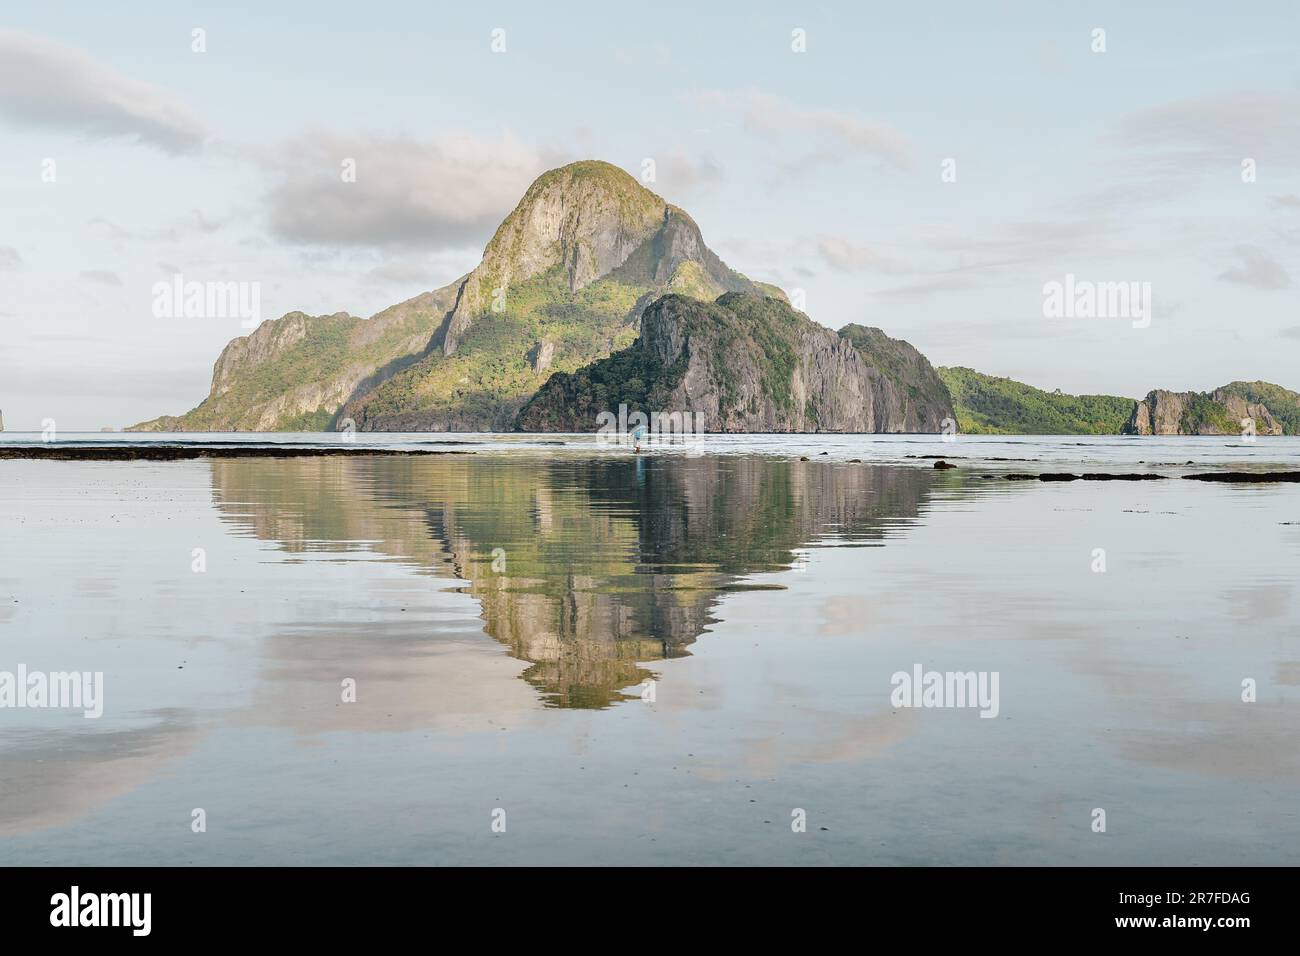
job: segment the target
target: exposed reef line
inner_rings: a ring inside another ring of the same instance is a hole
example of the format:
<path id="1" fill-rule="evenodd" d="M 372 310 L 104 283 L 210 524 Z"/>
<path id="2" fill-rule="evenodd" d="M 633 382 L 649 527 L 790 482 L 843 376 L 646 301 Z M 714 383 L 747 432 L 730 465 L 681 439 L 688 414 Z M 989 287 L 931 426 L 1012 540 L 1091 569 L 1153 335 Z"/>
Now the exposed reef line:
<path id="1" fill-rule="evenodd" d="M 353 456 L 439 455 L 472 454 L 468 451 L 373 448 L 350 446 L 327 447 L 221 446 L 213 447 L 162 445 L 154 446 L 137 445 L 121 447 L 57 446 L 36 446 L 0 447 L 0 459 L 72 460 L 77 461 L 168 461 L 207 458 L 291 458 Z"/>

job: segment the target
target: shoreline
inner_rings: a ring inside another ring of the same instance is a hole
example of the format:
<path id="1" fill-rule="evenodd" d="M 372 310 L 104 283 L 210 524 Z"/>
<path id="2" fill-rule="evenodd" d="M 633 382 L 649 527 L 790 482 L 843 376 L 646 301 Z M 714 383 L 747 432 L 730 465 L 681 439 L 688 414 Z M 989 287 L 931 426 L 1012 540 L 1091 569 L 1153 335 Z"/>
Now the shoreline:
<path id="1" fill-rule="evenodd" d="M 182 445 L 144 442 L 106 445 L 0 445 L 0 460 L 42 460 L 96 462 L 143 461 L 160 462 L 205 459 L 277 459 L 368 456 L 392 457 L 411 456 L 470 455 L 477 452 L 461 449 L 403 448 L 370 447 L 365 445 L 301 446 L 270 444 L 245 444 L 207 445 L 200 443 Z M 1249 471 L 1227 469 L 1178 475 L 1144 472 L 975 472 L 974 477 L 984 480 L 1059 482 L 1088 481 L 1124 481 L 1137 482 L 1178 479 L 1222 483 L 1300 483 L 1300 470 Z M 957 470 L 958 466 L 937 455 L 910 455 L 918 462 L 936 459 L 930 467 L 942 470 Z M 994 456 L 987 459 L 963 459 L 971 465 L 1024 460 Z M 907 467 L 897 463 L 873 462 L 851 459 L 848 464 Z M 800 456 L 799 461 L 812 461 L 810 457 Z"/>
<path id="2" fill-rule="evenodd" d="M 372 448 L 361 446 L 316 447 L 312 446 L 241 445 L 225 446 L 142 444 L 105 447 L 87 446 L 0 446 L 0 460 L 134 461 L 155 461 L 192 460 L 202 458 L 273 458 L 379 456 L 417 456 L 474 454 L 465 450 Z"/>
<path id="3" fill-rule="evenodd" d="M 1178 479 L 1195 481 L 1229 483 L 1300 483 L 1300 471 L 1249 472 L 1239 471 L 1222 471 L 1218 472 L 1205 472 L 1183 475 L 1166 475 L 1154 473 L 1088 473 L 1078 474 L 1067 472 L 987 474 L 979 476 L 986 479 L 999 479 L 1011 481 L 1069 482 L 1076 481 L 1144 481 Z"/>

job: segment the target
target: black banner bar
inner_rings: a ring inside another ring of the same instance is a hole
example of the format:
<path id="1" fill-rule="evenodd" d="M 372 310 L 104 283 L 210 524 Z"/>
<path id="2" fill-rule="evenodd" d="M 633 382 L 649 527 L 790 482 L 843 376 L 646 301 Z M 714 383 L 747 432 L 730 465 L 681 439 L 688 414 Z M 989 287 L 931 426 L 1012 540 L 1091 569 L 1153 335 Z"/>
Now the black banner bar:
<path id="1" fill-rule="evenodd" d="M 1297 925 L 1293 869 L 660 869 L 515 869 L 32 868 L 0 870 L 0 910 L 7 942 L 33 938 L 52 942 L 76 932 L 80 941 L 320 941 L 410 939 L 413 934 L 455 934 L 487 927 L 496 946 L 502 933 L 533 942 L 555 933 L 602 933 L 635 945 L 640 933 L 652 930 L 658 943 L 667 943 L 673 917 L 705 922 L 734 943 L 751 937 L 760 942 L 783 925 L 878 939 L 904 934 L 929 943 L 951 939 L 982 942 L 1131 937 L 1138 941 L 1203 939 L 1221 945 L 1283 933 Z"/>

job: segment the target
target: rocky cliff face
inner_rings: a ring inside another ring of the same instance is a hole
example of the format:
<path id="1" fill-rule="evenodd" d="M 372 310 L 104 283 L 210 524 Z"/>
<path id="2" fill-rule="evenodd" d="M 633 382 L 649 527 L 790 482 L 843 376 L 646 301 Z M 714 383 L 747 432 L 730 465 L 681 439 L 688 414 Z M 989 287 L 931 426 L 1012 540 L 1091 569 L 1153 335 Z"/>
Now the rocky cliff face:
<path id="1" fill-rule="evenodd" d="M 707 432 L 935 432 L 953 413 L 948 395 L 929 362 L 907 343 L 889 338 L 879 331 L 854 325 L 838 334 L 816 324 L 781 300 L 752 293 L 726 293 L 710 304 L 671 294 L 659 299 L 643 314 L 641 335 L 633 346 L 572 375 L 554 375 L 520 413 L 517 427 L 531 431 L 592 431 L 601 412 L 616 412 L 620 404 L 645 412 L 692 412 L 702 416 Z"/>
<path id="2" fill-rule="evenodd" d="M 263 323 L 249 335 L 232 339 L 215 362 L 209 396 L 193 410 L 181 416 L 165 416 L 130 427 L 127 431 L 241 431 L 320 430 L 329 426 L 339 408 L 358 392 L 368 390 L 423 354 L 454 303 L 461 281 L 388 308 L 367 320 L 344 313 L 318 317 L 296 312 Z"/>
<path id="3" fill-rule="evenodd" d="M 483 259 L 458 290 L 454 306 L 433 340 L 433 348 L 410 367 L 349 402 L 339 414 L 354 419 L 362 430 L 502 430 L 511 428 L 518 411 L 552 371 L 574 371 L 630 344 L 636 338 L 641 311 L 667 289 L 710 300 L 726 291 L 757 291 L 750 280 L 728 268 L 705 244 L 697 225 L 686 213 L 652 193 L 624 171 L 603 162 L 580 162 L 546 173 L 534 183 L 485 248 Z"/>
<path id="4" fill-rule="evenodd" d="M 1282 435 L 1283 428 L 1265 405 L 1250 402 L 1226 388 L 1220 388 L 1211 393 L 1188 392 L 1178 393 L 1159 389 L 1149 392 L 1145 399 L 1138 402 L 1123 430 L 1124 434 L 1151 435 L 1233 435 L 1243 433 L 1243 420 L 1253 420 L 1256 435 Z"/>
<path id="5" fill-rule="evenodd" d="M 850 323 L 839 330 L 837 335 L 851 342 L 873 373 L 873 406 L 879 409 L 882 420 L 900 424 L 899 428 L 881 429 L 909 432 L 931 432 L 943 430 L 943 419 L 953 417 L 953 403 L 946 385 L 936 370 L 918 350 L 908 342 L 890 337 L 880 329 Z"/>
<path id="6" fill-rule="evenodd" d="M 1221 392 L 1239 397 L 1249 406 L 1256 405 L 1263 406 L 1275 421 L 1281 426 L 1282 434 L 1291 435 L 1300 434 L 1300 393 L 1272 383 L 1257 381 L 1233 381 L 1220 388 Z"/>
<path id="7" fill-rule="evenodd" d="M 363 320 L 345 313 L 313 317 L 295 311 L 229 343 L 214 366 L 210 395 L 186 415 L 143 422 L 135 430 L 221 431 L 324 430 L 350 419 L 362 430 L 461 431 L 508 430 L 522 408 L 553 373 L 574 374 L 630 346 L 639 336 L 643 311 L 669 292 L 674 304 L 661 308 L 635 356 L 621 358 L 618 367 L 654 362 L 674 373 L 653 378 L 657 401 L 703 411 L 721 431 L 935 431 L 952 412 L 946 390 L 920 353 L 876 330 L 851 325 L 838 336 L 790 310 L 781 292 L 734 272 L 708 248 L 696 222 L 618 168 L 602 162 L 579 162 L 545 173 L 534 182 L 488 243 L 479 266 L 460 280 Z M 535 414 L 578 422 L 551 394 Z M 644 392 L 652 378 L 638 372 L 622 384 L 628 395 Z M 695 299 L 703 312 L 686 308 Z"/>
<path id="8" fill-rule="evenodd" d="M 542 175 L 530 187 L 519 204 L 501 224 L 484 251 L 482 262 L 470 273 L 459 294 L 440 345 L 444 355 L 454 355 L 464 335 L 477 318 L 491 313 L 494 303 L 508 304 L 510 287 L 559 268 L 568 291 L 574 293 L 617 268 L 661 226 L 667 204 L 622 171 L 602 163 L 574 163 Z"/>
<path id="9" fill-rule="evenodd" d="M 325 316 L 291 313 L 229 343 L 216 363 L 209 397 L 184 416 L 166 416 L 134 426 L 134 430 L 322 430 L 352 417 L 363 430 L 481 430 L 509 428 L 519 407 L 553 370 L 573 370 L 625 346 L 635 338 L 641 309 L 667 288 L 711 299 L 726 290 L 754 290 L 752 282 L 731 270 L 706 247 L 695 222 L 618 168 L 602 162 L 579 162 L 539 176 L 487 245 L 480 266 L 450 285 L 402 303 L 366 320 L 343 313 Z"/>

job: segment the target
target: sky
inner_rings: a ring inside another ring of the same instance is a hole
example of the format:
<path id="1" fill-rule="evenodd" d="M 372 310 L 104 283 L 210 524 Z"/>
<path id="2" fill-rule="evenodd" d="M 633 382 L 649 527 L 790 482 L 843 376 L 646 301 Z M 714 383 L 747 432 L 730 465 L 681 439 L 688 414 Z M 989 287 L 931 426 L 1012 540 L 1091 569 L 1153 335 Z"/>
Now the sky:
<path id="1" fill-rule="evenodd" d="M 226 342 L 247 332 L 239 318 L 157 317 L 154 284 L 174 280 L 258 284 L 261 319 L 295 311 L 367 315 L 453 280 L 475 266 L 491 233 L 539 172 L 581 158 L 605 159 L 641 178 L 653 161 L 653 189 L 694 216 L 710 246 L 735 269 L 794 293 L 812 319 L 833 328 L 858 321 L 912 342 L 937 365 L 961 365 L 1068 392 L 1140 396 L 1154 388 L 1208 390 L 1237 378 L 1300 385 L 1300 6 L 1291 2 L 1213 3 L 606 3 L 59 3 L 10 1 L 0 13 L 0 402 L 7 430 L 38 430 L 51 417 L 62 431 L 97 430 L 188 410 L 207 395 L 213 362 Z M 1047 315 L 1044 287 L 1069 275 L 1081 283 L 1149 283 L 1150 318 Z"/>

